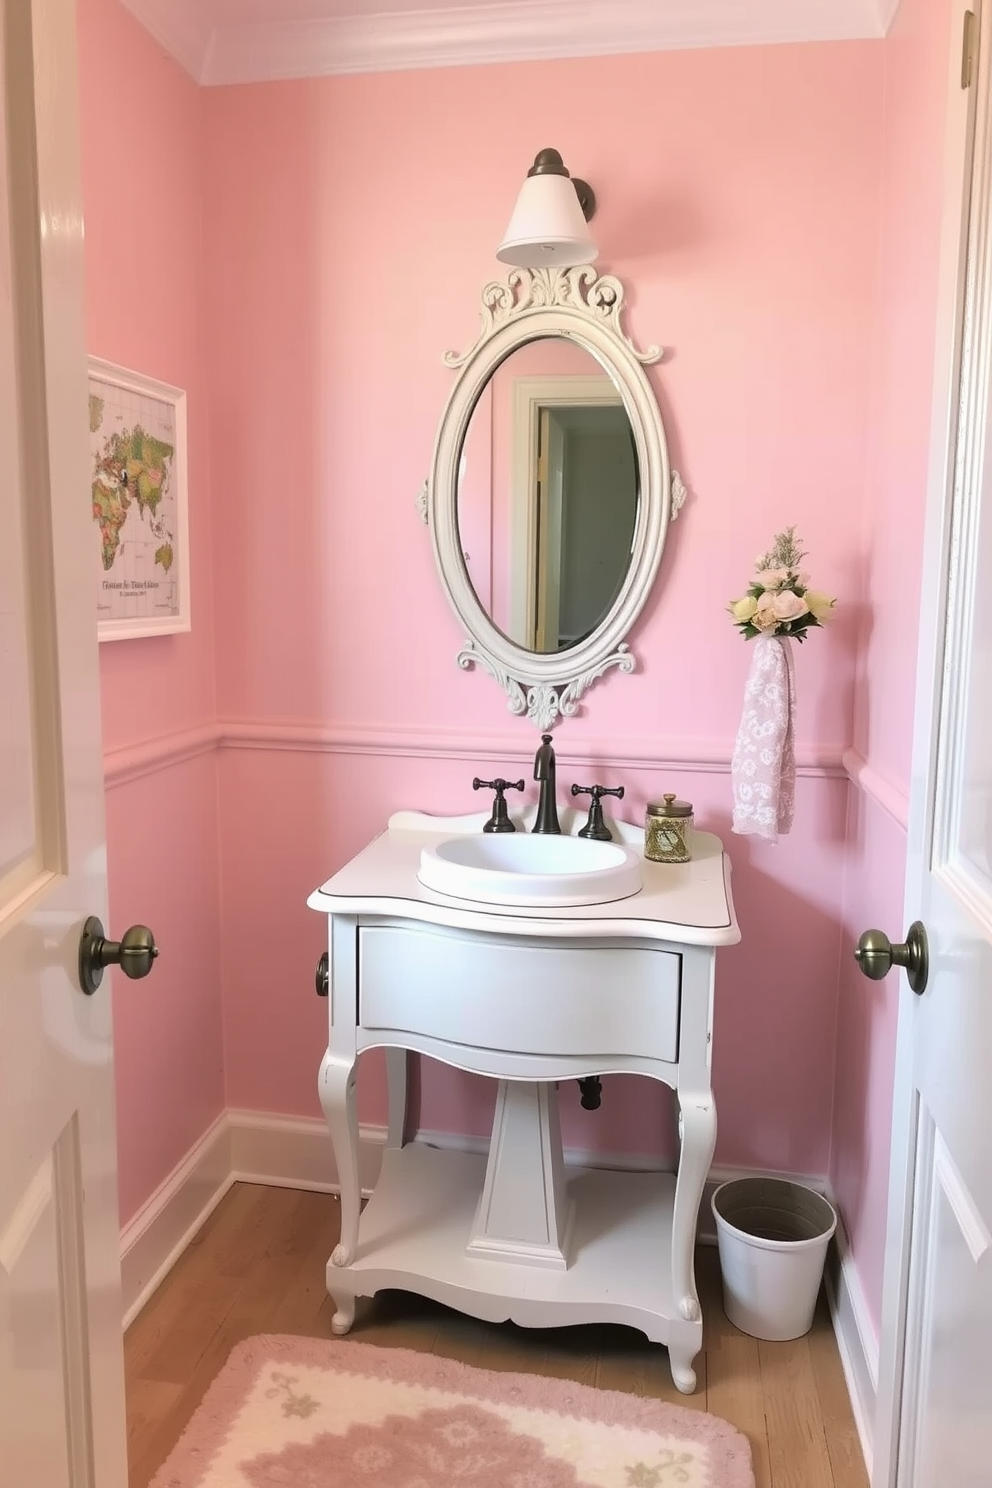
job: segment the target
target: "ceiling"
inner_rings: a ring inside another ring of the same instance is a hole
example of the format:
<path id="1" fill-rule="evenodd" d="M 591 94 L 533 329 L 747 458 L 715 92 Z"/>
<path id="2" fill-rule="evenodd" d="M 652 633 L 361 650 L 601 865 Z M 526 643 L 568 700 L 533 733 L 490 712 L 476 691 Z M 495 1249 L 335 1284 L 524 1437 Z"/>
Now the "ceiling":
<path id="1" fill-rule="evenodd" d="M 198 83 L 210 85 L 365 72 L 730 45 L 879 38 L 886 34 L 899 0 L 251 0 L 121 0 L 126 7 Z"/>

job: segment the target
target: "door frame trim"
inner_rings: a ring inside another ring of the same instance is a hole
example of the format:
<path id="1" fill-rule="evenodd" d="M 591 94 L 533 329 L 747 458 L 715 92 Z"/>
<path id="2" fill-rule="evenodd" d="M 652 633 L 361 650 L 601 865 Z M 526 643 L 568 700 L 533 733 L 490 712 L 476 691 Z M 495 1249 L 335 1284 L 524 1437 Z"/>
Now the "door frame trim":
<path id="1" fill-rule="evenodd" d="M 601 373 L 528 374 L 515 379 L 511 415 L 511 464 L 510 541 L 512 584 L 510 596 L 510 620 L 512 635 L 528 634 L 534 622 L 533 604 L 527 579 L 536 561 L 534 533 L 536 524 L 537 484 L 535 476 L 538 421 L 542 407 L 569 407 L 624 406 L 623 398 L 605 370 Z"/>

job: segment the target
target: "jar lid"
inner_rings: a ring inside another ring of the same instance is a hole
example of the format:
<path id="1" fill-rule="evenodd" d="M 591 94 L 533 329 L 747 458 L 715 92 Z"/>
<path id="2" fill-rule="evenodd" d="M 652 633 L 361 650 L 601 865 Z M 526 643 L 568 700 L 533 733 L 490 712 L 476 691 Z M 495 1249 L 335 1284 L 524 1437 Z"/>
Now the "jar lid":
<path id="1" fill-rule="evenodd" d="M 647 807 L 647 813 L 652 816 L 661 817 L 687 817 L 692 815 L 693 809 L 691 802 L 677 799 L 674 793 L 666 793 L 662 802 L 648 802 Z"/>

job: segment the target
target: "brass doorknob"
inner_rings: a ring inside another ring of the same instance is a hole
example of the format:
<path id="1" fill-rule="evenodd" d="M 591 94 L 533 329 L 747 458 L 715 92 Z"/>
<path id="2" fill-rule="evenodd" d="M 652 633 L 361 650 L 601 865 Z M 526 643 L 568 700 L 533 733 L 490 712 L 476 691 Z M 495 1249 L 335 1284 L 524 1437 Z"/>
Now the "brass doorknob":
<path id="1" fill-rule="evenodd" d="M 315 975 L 315 989 L 318 997 L 327 997 L 329 990 L 329 957 L 328 952 L 324 951 L 318 960 Z"/>
<path id="2" fill-rule="evenodd" d="M 99 918 L 92 916 L 86 920 L 80 940 L 78 966 L 80 986 L 86 995 L 92 995 L 100 985 L 104 969 L 110 965 L 119 965 L 124 974 L 133 980 L 147 976 L 159 951 L 151 931 L 143 925 L 136 925 L 129 928 L 118 943 L 105 938 L 104 928 Z"/>
<path id="3" fill-rule="evenodd" d="M 922 994 L 927 984 L 929 968 L 928 940 L 924 926 L 919 920 L 910 926 L 905 943 L 892 943 L 882 931 L 872 929 L 863 933 L 854 954 L 864 975 L 873 980 L 882 980 L 895 965 L 906 969 L 909 985 L 915 993 Z"/>

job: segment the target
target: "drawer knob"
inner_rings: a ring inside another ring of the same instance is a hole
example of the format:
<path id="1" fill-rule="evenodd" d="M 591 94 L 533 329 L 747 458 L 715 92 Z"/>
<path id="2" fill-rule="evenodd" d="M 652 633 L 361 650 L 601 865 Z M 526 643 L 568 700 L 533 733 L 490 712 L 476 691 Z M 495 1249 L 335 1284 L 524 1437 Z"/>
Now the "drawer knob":
<path id="1" fill-rule="evenodd" d="M 327 997 L 329 990 L 329 956 L 327 950 L 321 954 L 318 960 L 315 973 L 315 989 L 318 997 Z"/>

